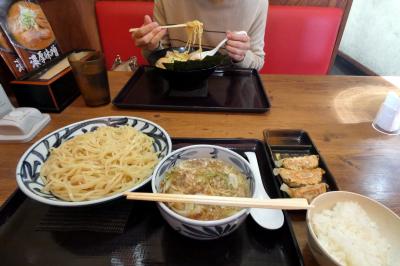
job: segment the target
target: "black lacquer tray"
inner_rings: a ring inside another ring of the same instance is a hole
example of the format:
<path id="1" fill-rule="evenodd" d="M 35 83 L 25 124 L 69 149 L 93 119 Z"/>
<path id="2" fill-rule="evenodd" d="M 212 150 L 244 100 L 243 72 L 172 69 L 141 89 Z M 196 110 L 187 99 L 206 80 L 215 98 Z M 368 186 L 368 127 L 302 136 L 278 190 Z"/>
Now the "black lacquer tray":
<path id="1" fill-rule="evenodd" d="M 201 111 L 245 112 L 254 112 L 258 113 L 268 111 L 270 107 L 270 102 L 257 71 L 253 69 L 225 68 L 217 69 L 212 75 L 202 82 L 190 84 L 182 83 L 180 81 L 172 82 L 165 79 L 154 67 L 146 66 L 141 66 L 114 99 L 113 104 L 118 107 L 123 108 L 150 109 Z"/>
<path id="2" fill-rule="evenodd" d="M 339 190 L 338 186 L 333 176 L 329 170 L 323 158 L 307 132 L 303 130 L 264 130 L 264 139 L 267 145 L 267 148 L 270 154 L 269 159 L 273 159 L 269 162 L 274 166 L 274 161 L 284 158 L 291 157 L 309 155 L 319 155 L 319 167 L 323 169 L 326 173 L 323 176 L 322 181 L 328 185 L 328 191 L 335 191 Z M 289 197 L 285 192 L 280 191 L 282 197 Z M 283 183 L 280 177 L 276 176 L 276 180 L 281 184 Z M 281 157 L 277 158 L 278 154 Z"/>
<path id="3" fill-rule="evenodd" d="M 285 223 L 279 230 L 271 231 L 263 229 L 256 224 L 249 215 L 246 220 L 235 232 L 221 239 L 210 241 L 202 241 L 186 238 L 175 231 L 163 220 L 154 202 L 130 202 L 133 206 L 126 226 L 123 233 L 103 233 L 87 231 L 38 231 L 37 226 L 41 221 L 43 214 L 47 212 L 49 208 L 55 208 L 39 203 L 27 198 L 21 191 L 17 190 L 0 209 L 0 251 L 1 265 L 75 265 L 208 265 L 303 265 L 303 259 L 294 235 L 289 217 L 285 211 Z M 255 151 L 259 162 L 261 174 L 270 197 L 275 198 L 279 196 L 277 184 L 273 179 L 267 151 L 264 143 L 258 140 L 240 139 L 173 139 L 174 149 L 193 144 L 213 144 L 227 147 L 243 155 L 245 151 Z M 111 203 L 116 209 L 121 204 L 127 203 L 125 199 L 119 199 Z M 150 192 L 150 185 L 144 189 Z M 92 208 L 102 208 L 102 206 L 96 206 Z"/>

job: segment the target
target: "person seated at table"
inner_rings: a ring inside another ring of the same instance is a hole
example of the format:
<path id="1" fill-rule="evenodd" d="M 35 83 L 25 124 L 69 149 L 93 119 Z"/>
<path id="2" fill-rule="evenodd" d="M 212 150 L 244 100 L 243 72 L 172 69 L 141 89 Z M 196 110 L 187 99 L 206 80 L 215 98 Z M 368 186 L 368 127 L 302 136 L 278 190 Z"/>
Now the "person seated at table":
<path id="1" fill-rule="evenodd" d="M 220 31 L 224 34 L 213 32 L 204 32 L 203 37 L 203 47 L 214 48 L 219 42 L 225 38 L 225 32 L 228 40 L 224 48 L 221 52 L 228 54 L 234 64 L 239 67 L 261 69 L 264 63 L 264 36 L 267 16 L 268 4 L 268 0 L 203 0 L 199 1 L 173 0 L 155 0 L 154 13 L 154 22 L 148 14 L 144 18 L 144 24 L 136 31 L 131 35 L 137 47 L 141 47 L 145 58 L 153 51 L 162 49 L 166 47 L 177 47 L 184 46 L 187 38 L 185 31 L 180 28 L 170 29 L 161 29 L 160 25 L 179 24 L 195 20 L 203 22 L 205 30 Z M 246 31 L 248 35 L 241 35 L 234 32 L 237 31 Z"/>

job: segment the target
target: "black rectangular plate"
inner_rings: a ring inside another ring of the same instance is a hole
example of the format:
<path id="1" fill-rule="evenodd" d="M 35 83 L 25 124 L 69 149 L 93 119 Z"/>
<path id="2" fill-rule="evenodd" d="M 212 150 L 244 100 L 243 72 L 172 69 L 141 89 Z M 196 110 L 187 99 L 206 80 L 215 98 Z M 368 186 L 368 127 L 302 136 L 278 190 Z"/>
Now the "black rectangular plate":
<path id="1" fill-rule="evenodd" d="M 154 67 L 146 66 L 141 66 L 114 99 L 113 104 L 118 107 L 123 108 L 148 109 L 176 110 L 199 111 L 247 112 L 254 112 L 259 113 L 268 111 L 270 107 L 270 102 L 265 91 L 262 83 L 257 71 L 253 69 L 241 69 L 237 68 L 229 69 L 218 69 L 197 89 L 185 91 L 174 89 L 175 85 L 171 84 L 160 75 Z"/>
<path id="2" fill-rule="evenodd" d="M 264 130 L 263 132 L 265 141 L 267 145 L 267 148 L 270 154 L 269 158 L 272 165 L 276 165 L 274 161 L 278 160 L 277 154 L 280 154 L 281 158 L 309 155 L 319 155 L 319 167 L 323 169 L 326 173 L 323 176 L 322 181 L 329 185 L 327 191 L 335 191 L 339 190 L 339 189 L 333 176 L 329 170 L 323 158 L 313 142 L 307 132 L 303 130 Z M 283 182 L 282 180 L 278 175 L 274 178 L 277 179 L 280 186 Z M 286 193 L 279 190 L 283 198 L 284 197 L 289 197 Z"/>
<path id="3" fill-rule="evenodd" d="M 285 224 L 279 230 L 271 231 L 263 229 L 256 224 L 249 216 L 244 223 L 233 233 L 220 239 L 211 241 L 202 241 L 190 239 L 182 236 L 171 228 L 160 215 L 155 203 L 149 202 L 132 202 L 134 206 L 123 234 L 105 233 L 98 233 L 86 231 L 54 232 L 33 230 L 50 207 L 27 198 L 21 191 L 17 190 L 2 207 L 0 211 L 0 251 L 1 265 L 72 265 L 77 266 L 86 265 L 221 265 L 305 265 L 292 229 L 291 222 L 285 211 Z M 193 144 L 212 144 L 227 147 L 243 155 L 245 151 L 254 151 L 257 155 L 264 184 L 272 198 L 278 197 L 277 184 L 272 177 L 268 154 L 264 143 L 258 140 L 240 139 L 173 139 L 173 145 L 174 149 Z M 126 199 L 122 198 L 111 203 L 117 208 Z M 143 191 L 150 191 L 149 185 Z"/>

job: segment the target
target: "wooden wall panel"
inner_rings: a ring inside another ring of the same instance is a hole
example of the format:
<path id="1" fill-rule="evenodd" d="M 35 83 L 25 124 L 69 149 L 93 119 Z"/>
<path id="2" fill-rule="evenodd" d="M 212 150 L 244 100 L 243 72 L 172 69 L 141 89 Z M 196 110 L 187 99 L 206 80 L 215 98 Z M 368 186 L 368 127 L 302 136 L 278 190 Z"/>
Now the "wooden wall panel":
<path id="1" fill-rule="evenodd" d="M 61 48 L 65 52 L 73 49 L 84 48 L 89 48 L 98 50 L 101 49 L 99 38 L 98 36 L 94 4 L 96 0 L 41 0 L 40 4 L 51 24 Z"/>
<path id="2" fill-rule="evenodd" d="M 337 53 L 338 53 L 340 44 L 343 34 L 347 21 L 349 15 L 353 0 L 347 0 L 345 4 L 342 8 L 344 11 L 341 24 L 339 30 L 333 53 L 333 57 L 332 55 L 330 66 L 329 69 L 331 69 L 334 63 Z"/>

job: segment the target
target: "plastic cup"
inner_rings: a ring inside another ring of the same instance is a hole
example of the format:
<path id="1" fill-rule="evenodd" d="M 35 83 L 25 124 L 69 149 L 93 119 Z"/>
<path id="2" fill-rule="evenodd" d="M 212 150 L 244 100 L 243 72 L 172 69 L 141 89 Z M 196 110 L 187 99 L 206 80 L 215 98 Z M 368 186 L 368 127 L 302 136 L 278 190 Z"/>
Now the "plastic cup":
<path id="1" fill-rule="evenodd" d="M 400 134 L 400 97 L 394 92 L 389 92 L 387 96 L 381 106 L 372 124 L 375 129 L 380 132 L 391 135 L 396 135 Z"/>
<path id="2" fill-rule="evenodd" d="M 107 104 L 111 101 L 110 100 L 109 85 L 108 80 L 104 57 L 101 52 L 87 52 L 82 57 L 82 53 L 73 53 L 68 56 L 68 60 L 70 64 L 75 78 L 79 87 L 81 93 L 85 102 L 89 106 L 97 106 Z"/>

